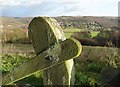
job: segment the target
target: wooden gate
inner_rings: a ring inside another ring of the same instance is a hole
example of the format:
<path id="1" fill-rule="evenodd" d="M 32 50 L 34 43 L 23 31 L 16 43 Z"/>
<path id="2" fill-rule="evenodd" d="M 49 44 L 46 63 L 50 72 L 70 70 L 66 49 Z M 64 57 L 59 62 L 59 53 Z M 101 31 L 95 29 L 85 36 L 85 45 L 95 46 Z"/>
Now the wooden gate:
<path id="1" fill-rule="evenodd" d="M 67 85 L 69 86 L 74 84 L 74 63 L 73 58 L 75 58 L 79 56 L 82 50 L 82 48 L 81 44 L 77 40 L 73 38 L 67 39 L 66 38 L 61 28 L 56 21 L 56 20 L 53 19 L 48 17 L 36 17 L 30 22 L 28 30 L 29 29 L 28 35 L 29 33 L 29 38 L 31 39 L 33 46 L 35 50 L 36 56 L 30 60 L 20 66 L 13 69 L 9 72 L 3 75 L 2 82 L 3 85 L 8 85 L 20 80 L 29 76 L 39 71 L 43 71 L 43 77 L 44 75 L 43 82 L 44 80 L 44 85 Z"/>

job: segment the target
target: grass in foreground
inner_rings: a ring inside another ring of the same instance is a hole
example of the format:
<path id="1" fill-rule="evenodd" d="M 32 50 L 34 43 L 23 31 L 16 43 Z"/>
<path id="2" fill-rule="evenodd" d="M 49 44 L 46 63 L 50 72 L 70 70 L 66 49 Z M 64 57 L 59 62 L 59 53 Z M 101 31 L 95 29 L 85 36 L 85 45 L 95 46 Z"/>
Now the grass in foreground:
<path id="1" fill-rule="evenodd" d="M 95 84 L 99 85 L 100 83 L 101 76 L 100 73 L 103 66 L 102 64 L 98 62 L 98 63 L 93 62 L 91 63 L 87 63 L 89 62 L 79 64 L 79 62 L 75 62 L 76 71 L 75 72 L 75 85 L 95 85 Z M 17 66 L 28 60 L 29 60 L 29 58 L 25 56 L 19 55 L 6 55 L 2 57 L 2 69 L 1 69 L 3 73 L 4 73 Z M 39 73 L 35 73 L 35 74 L 17 82 L 14 84 L 21 85 L 19 84 L 25 85 L 43 85 L 43 77 L 42 72 L 37 72 Z M 38 86 L 34 86 L 36 87 Z"/>

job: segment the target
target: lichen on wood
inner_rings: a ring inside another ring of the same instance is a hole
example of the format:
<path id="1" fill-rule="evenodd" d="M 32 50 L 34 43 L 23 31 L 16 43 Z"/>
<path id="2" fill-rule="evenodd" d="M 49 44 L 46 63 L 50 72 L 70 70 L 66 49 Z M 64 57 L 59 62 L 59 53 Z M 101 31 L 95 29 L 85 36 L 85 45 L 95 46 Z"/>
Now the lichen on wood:
<path id="1" fill-rule="evenodd" d="M 61 41 L 65 41 L 66 39 L 66 38 L 61 28 L 55 19 L 47 17 L 37 17 L 35 18 L 34 18 L 31 22 L 29 26 L 29 35 L 32 40 L 36 53 L 40 53 L 43 50 L 47 48 L 56 43 L 60 43 Z M 44 71 L 44 85 L 70 85 L 72 81 L 69 80 L 73 80 L 69 77 L 74 77 L 73 73 L 71 76 L 71 72 L 75 72 L 71 69 L 74 67 L 74 62 L 72 58 L 70 62 L 70 60 L 68 61 L 64 61 L 67 63 L 63 63 L 61 64 Z M 70 50 L 66 50 L 65 49 L 67 49 L 72 46 L 70 44 L 70 41 L 69 44 L 65 44 L 65 46 L 68 45 L 69 47 L 67 48 L 63 46 L 61 48 L 63 47 L 64 49 L 64 50 L 66 51 L 62 51 L 61 52 L 61 56 L 65 57 L 65 56 L 67 57 L 69 55 L 71 57 L 72 52 L 75 52 L 73 51 L 78 49 L 76 48 L 71 51 L 71 53 L 67 52 L 65 52 Z M 81 46 L 79 47 L 78 45 L 79 50 L 80 50 L 78 54 L 80 53 Z M 56 60 L 60 58 L 58 57 L 56 57 Z M 70 68 L 68 70 L 68 66 L 72 68 Z M 38 39 L 35 38 L 40 38 Z M 31 32 L 32 31 L 34 32 Z M 41 48 L 43 49 L 40 49 Z M 60 71 L 62 72 L 59 72 Z M 54 77 L 55 76 L 57 77 Z M 62 80 L 63 79 L 65 80 Z"/>
<path id="2" fill-rule="evenodd" d="M 71 39 L 67 39 L 67 40 L 58 44 L 56 44 L 49 48 L 45 51 L 36 56 L 30 60 L 26 62 L 18 67 L 16 67 L 9 72 L 3 75 L 2 81 L 3 79 L 3 84 L 10 84 L 14 82 L 18 81 L 31 75 L 39 71 L 41 71 L 51 68 L 55 67 L 59 68 L 57 66 L 61 65 L 63 63 L 67 60 L 74 58 L 78 56 L 79 50 L 78 51 L 79 47 L 77 50 L 76 48 L 78 47 L 78 43 L 75 40 Z M 61 55 L 64 54 L 62 53 L 68 50 L 70 51 L 67 53 L 70 54 L 69 52 L 72 52 L 73 49 L 76 49 L 76 50 L 75 52 L 70 55 L 63 55 L 65 56 Z M 71 42 L 71 48 L 67 48 L 69 47 L 69 45 L 66 45 L 66 44 L 70 44 L 68 43 Z M 67 47 L 66 49 L 61 46 L 64 46 L 64 43 L 66 46 Z M 51 59 L 46 59 L 47 57 L 50 58 L 51 56 Z M 58 58 L 57 60 L 55 59 Z"/>

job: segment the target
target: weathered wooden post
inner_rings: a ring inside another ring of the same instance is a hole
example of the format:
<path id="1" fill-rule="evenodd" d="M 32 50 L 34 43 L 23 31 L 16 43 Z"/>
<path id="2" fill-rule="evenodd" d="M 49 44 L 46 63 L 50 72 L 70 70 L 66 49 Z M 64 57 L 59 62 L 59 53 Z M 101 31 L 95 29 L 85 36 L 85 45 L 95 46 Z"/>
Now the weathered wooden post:
<path id="1" fill-rule="evenodd" d="M 35 18 L 31 21 L 31 22 L 29 26 L 29 36 L 32 41 L 33 45 L 35 49 L 36 54 L 38 54 L 43 51 L 55 44 L 60 44 L 60 43 L 65 41 L 66 39 L 66 38 L 62 30 L 61 31 L 61 27 L 58 24 L 56 20 L 48 17 L 37 17 Z M 50 68 L 43 71 L 44 77 L 44 85 L 67 85 L 69 86 L 74 84 L 74 63 L 73 59 L 69 59 L 71 60 L 68 60 L 62 63 Z M 72 45 L 69 41 L 68 43 L 64 44 L 63 49 L 67 49 L 63 51 L 65 52 L 62 52 L 61 56 L 63 55 L 67 57 L 70 57 L 66 55 L 70 55 L 74 53 L 75 52 L 77 52 L 74 50 L 79 50 L 76 56 L 76 57 L 80 55 L 82 48 L 80 44 L 79 43 L 78 41 L 79 47 L 75 49 L 73 49 L 70 53 L 69 51 L 69 47 L 70 49 Z M 55 62 L 59 61 L 59 56 L 55 55 L 55 53 L 50 52 L 48 53 L 52 55 L 50 57 L 50 55 L 46 57 L 46 61 L 47 59 L 49 63 L 51 60 Z M 57 50 L 61 51 L 60 52 L 63 50 L 57 49 L 56 50 L 57 53 Z M 77 42 L 77 41 L 73 39 L 73 40 Z"/>
<path id="2" fill-rule="evenodd" d="M 35 48 L 36 56 L 32 58 L 28 61 L 4 74 L 2 77 L 2 85 L 8 85 L 18 81 L 31 75 L 35 73 L 35 72 L 42 71 L 44 72 L 44 85 L 67 85 L 69 86 L 74 83 L 74 63 L 73 58 L 75 58 L 79 56 L 81 52 L 82 48 L 79 42 L 73 38 L 69 39 L 66 39 L 60 27 L 55 20 L 48 17 L 35 17 L 31 22 L 29 25 L 29 33 L 28 31 L 29 36 L 32 41 L 34 48 Z"/>

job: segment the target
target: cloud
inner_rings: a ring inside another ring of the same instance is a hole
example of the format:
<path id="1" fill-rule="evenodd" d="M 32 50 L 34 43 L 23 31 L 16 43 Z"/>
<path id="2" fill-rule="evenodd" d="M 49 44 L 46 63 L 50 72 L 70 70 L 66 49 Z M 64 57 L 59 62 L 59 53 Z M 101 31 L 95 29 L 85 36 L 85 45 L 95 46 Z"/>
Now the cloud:
<path id="1" fill-rule="evenodd" d="M 1 0 L 0 3 L 3 3 L 0 5 L 5 6 L 11 6 L 24 5 L 34 5 L 42 3 L 42 0 Z"/>
<path id="2" fill-rule="evenodd" d="M 0 5 L 5 6 L 9 6 L 22 5 L 35 5 L 39 4 L 43 2 L 64 2 L 62 3 L 67 2 L 77 2 L 81 3 L 82 6 L 83 2 L 85 5 L 85 3 L 89 3 L 96 4 L 101 2 L 104 3 L 117 2 L 118 4 L 119 0 L 91 0 L 93 1 L 89 0 L 0 0 L 0 3 L 3 3 Z"/>
<path id="3" fill-rule="evenodd" d="M 87 3 L 95 3 L 104 2 L 102 3 L 109 2 L 119 2 L 119 0 L 44 0 L 44 2 L 48 1 L 49 2 L 74 2 Z"/>
<path id="4" fill-rule="evenodd" d="M 117 1 L 119 0 L 114 0 L 117 2 L 111 1 L 113 0 L 103 2 L 103 0 L 99 1 L 99 0 L 98 1 L 94 0 L 90 1 L 91 0 L 82 0 L 78 2 L 61 2 L 60 7 L 59 5 L 60 9 L 57 10 L 59 10 L 59 14 L 56 15 L 74 15 L 74 16 L 78 15 L 81 16 L 79 15 L 86 16 L 84 15 L 89 16 L 110 16 L 114 15 L 112 16 L 117 16 L 117 11 L 118 13 L 117 8 L 118 8 L 117 3 L 118 5 Z"/>
<path id="5" fill-rule="evenodd" d="M 75 16 L 77 15 L 81 16 L 79 15 L 85 16 L 83 15 L 94 16 L 115 16 L 113 15 L 117 16 L 118 8 L 118 1 L 120 0 L 2 0 L 3 6 L 3 16 L 42 16 L 40 15 L 45 16 L 61 16 L 66 15 L 66 16 L 68 15 L 73 16 L 71 15 Z"/>

